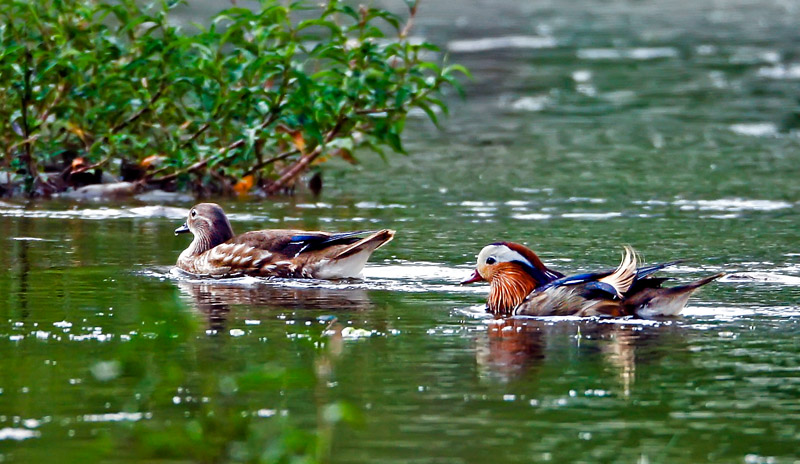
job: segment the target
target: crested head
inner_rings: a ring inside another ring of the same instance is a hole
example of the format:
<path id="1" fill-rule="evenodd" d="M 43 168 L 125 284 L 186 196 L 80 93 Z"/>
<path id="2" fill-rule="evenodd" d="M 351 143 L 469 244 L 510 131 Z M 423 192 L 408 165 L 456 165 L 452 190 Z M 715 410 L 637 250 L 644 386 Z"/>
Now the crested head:
<path id="1" fill-rule="evenodd" d="M 192 255 L 200 254 L 232 238 L 234 234 L 230 223 L 223 210 L 219 205 L 212 203 L 200 203 L 190 209 L 186 223 L 175 231 L 177 233 L 190 232 L 194 235 L 194 239 L 190 247 Z"/>
<path id="2" fill-rule="evenodd" d="M 510 242 L 498 242 L 486 246 L 480 251 L 477 261 L 476 272 L 479 277 L 489 282 L 491 286 L 488 304 L 490 311 L 494 313 L 507 313 L 520 304 L 531 291 L 544 284 L 563 276 L 559 273 L 548 269 L 533 251 L 521 244 Z M 472 281 L 478 280 L 476 276 Z"/>
<path id="3" fill-rule="evenodd" d="M 505 269 L 509 269 L 508 265 L 514 265 L 524 270 L 527 275 L 541 285 L 561 276 L 560 274 L 547 268 L 535 253 L 524 245 L 511 242 L 497 242 L 486 246 L 481 250 L 478 256 L 476 269 L 482 278 L 490 283 Z"/>

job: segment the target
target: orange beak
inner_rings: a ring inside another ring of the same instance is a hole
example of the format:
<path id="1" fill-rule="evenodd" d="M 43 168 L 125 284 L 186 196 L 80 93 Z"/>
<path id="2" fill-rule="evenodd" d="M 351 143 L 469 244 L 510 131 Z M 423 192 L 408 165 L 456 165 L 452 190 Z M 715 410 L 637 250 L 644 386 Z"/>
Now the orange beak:
<path id="1" fill-rule="evenodd" d="M 461 285 L 464 285 L 482 281 L 486 280 L 479 274 L 479 273 L 477 269 L 475 269 L 469 278 L 460 282 Z"/>

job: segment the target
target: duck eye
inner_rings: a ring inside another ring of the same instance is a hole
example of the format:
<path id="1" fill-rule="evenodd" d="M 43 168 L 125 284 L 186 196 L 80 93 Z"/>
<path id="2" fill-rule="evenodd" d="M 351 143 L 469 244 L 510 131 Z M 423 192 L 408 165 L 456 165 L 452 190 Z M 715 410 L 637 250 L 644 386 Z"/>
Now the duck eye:
<path id="1" fill-rule="evenodd" d="M 190 214 L 191 214 L 191 217 L 196 217 L 197 213 L 196 210 L 192 210 Z"/>
<path id="2" fill-rule="evenodd" d="M 486 264 L 489 265 L 495 264 L 496 263 L 496 259 L 493 257 L 488 257 L 486 260 Z"/>

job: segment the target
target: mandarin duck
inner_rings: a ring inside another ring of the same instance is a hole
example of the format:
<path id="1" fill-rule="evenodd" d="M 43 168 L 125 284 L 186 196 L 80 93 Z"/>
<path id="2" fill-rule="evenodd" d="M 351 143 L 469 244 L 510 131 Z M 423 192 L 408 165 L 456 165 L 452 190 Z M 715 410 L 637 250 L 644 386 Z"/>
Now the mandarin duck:
<path id="1" fill-rule="evenodd" d="M 391 240 L 396 232 L 388 230 L 335 233 L 295 230 L 266 230 L 250 231 L 235 237 L 231 225 L 222 208 L 215 203 L 201 203 L 191 208 L 186 222 L 174 231 L 176 235 L 191 232 L 194 237 L 192 242 L 179 256 L 176 267 L 191 274 L 224 277 L 247 275 L 271 277 L 329 279 L 359 278 L 362 270 L 370 255 L 378 248 Z"/>
<path id="2" fill-rule="evenodd" d="M 637 267 L 637 255 L 631 247 L 625 247 L 623 258 L 619 266 L 614 270 L 568 276 L 547 267 L 532 250 L 520 244 L 509 242 L 497 242 L 484 247 L 478 255 L 476 271 L 461 284 L 486 281 L 491 285 L 486 310 L 496 315 L 563 316 L 635 316 L 643 318 L 678 315 L 686 304 L 690 295 L 698 288 L 724 275 L 719 273 L 682 286 L 662 287 L 667 278 L 651 277 L 654 272 L 679 262 L 675 261 L 651 266 Z"/>

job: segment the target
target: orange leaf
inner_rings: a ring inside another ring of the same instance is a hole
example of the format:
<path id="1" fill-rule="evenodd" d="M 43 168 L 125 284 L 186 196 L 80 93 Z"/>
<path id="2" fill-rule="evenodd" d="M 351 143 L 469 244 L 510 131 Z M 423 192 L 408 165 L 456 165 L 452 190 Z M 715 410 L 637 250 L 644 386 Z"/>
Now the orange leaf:
<path id="1" fill-rule="evenodd" d="M 253 186 L 255 180 L 253 174 L 245 176 L 235 184 L 233 188 L 237 195 L 242 196 L 247 194 Z"/>
<path id="2" fill-rule="evenodd" d="M 296 149 L 302 153 L 305 153 L 306 144 L 301 131 L 293 129 L 281 124 L 276 127 L 276 131 L 290 135 L 292 138 L 292 142 Z"/>
<path id="3" fill-rule="evenodd" d="M 162 155 L 152 155 L 147 157 L 140 162 L 140 166 L 147 168 L 156 166 L 166 159 L 166 157 Z"/>
<path id="4" fill-rule="evenodd" d="M 295 146 L 301 153 L 305 151 L 306 144 L 301 132 L 299 131 L 296 132 L 292 134 L 293 140 L 293 142 Z"/>
<path id="5" fill-rule="evenodd" d="M 86 167 L 86 163 L 83 157 L 77 157 L 72 161 L 71 166 L 71 170 L 74 171 L 84 167 Z"/>
<path id="6" fill-rule="evenodd" d="M 354 157 L 350 151 L 342 148 L 340 148 L 333 153 L 338 156 L 339 156 L 343 159 L 349 163 L 354 165 L 358 164 L 358 160 Z"/>

